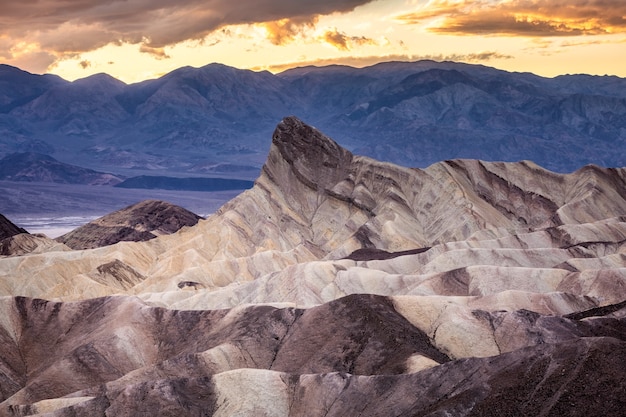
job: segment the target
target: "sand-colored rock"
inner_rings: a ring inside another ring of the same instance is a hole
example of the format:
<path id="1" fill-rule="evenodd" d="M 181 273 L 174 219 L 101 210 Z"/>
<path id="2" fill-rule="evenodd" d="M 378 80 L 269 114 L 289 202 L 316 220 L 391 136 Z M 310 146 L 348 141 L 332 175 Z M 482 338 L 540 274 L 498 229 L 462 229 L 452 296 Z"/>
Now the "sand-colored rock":
<path id="1" fill-rule="evenodd" d="M 143 242 L 121 242 L 93 249 L 73 250 L 39 239 L 13 236 L 13 246 L 22 238 L 24 251 L 0 259 L 0 415 L 106 416 L 163 415 L 191 416 L 224 415 L 598 415 L 618 415 L 625 405 L 620 395 L 626 390 L 623 366 L 626 352 L 626 171 L 586 167 L 568 175 L 551 173 L 530 162 L 501 163 L 461 160 L 442 162 L 422 170 L 404 168 L 354 155 L 292 116 L 277 125 L 267 162 L 254 186 L 196 225 Z"/>
<path id="2" fill-rule="evenodd" d="M 29 254 L 34 254 L 46 252 L 63 251 L 69 251 L 71 248 L 54 240 L 50 239 L 43 235 L 36 235 L 25 233 L 21 233 L 0 241 L 0 256 L 21 256 Z"/>

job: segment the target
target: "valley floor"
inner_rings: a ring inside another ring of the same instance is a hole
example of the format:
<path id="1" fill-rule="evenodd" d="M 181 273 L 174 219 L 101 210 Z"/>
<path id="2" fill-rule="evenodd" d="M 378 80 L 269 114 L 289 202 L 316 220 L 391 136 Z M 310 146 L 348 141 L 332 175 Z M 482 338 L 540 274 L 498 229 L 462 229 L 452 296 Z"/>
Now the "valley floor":
<path id="1" fill-rule="evenodd" d="M 204 217 L 214 212 L 225 203 L 239 194 L 241 190 L 212 192 L 129 189 L 99 186 L 0 181 L 0 212 L 9 218 L 14 223 L 32 233 L 43 233 L 52 238 L 56 237 L 80 226 L 98 217 L 144 200 L 153 199 L 163 200 L 182 207 Z"/>

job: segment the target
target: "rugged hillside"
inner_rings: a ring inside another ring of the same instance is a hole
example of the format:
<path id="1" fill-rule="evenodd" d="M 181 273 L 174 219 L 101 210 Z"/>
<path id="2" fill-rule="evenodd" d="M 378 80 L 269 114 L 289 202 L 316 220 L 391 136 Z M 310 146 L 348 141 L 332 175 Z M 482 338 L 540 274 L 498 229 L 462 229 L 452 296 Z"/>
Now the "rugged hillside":
<path id="1" fill-rule="evenodd" d="M 8 65 L 0 64 L 0 101 L 1 105 L 0 110 L 3 114 L 11 110 L 22 105 L 39 96 L 55 86 L 68 83 L 57 76 L 51 75 L 44 75 L 40 76 L 29 73 Z"/>
<path id="2" fill-rule="evenodd" d="M 57 416 L 133 416 L 140 412 L 155 415 L 203 416 L 256 415 L 278 416 L 413 415 L 436 415 L 440 413 L 459 415 L 620 415 L 623 409 L 624 371 L 626 329 L 623 319 L 597 318 L 586 322 L 538 315 L 527 311 L 513 312 L 518 328 L 539 332 L 561 330 L 548 341 L 489 358 L 476 358 L 453 361 L 432 346 L 427 336 L 398 314 L 389 298 L 355 294 L 308 310 L 255 306 L 229 311 L 176 311 L 147 307 L 136 300 L 119 297 L 72 303 L 56 303 L 20 298 L 3 300 L 1 307 L 14 330 L 22 328 L 18 338 L 4 330 L 2 348 L 4 367 L 12 371 L 3 375 L 1 398 L 12 396 L 3 403 L 5 414 L 22 416 L 55 411 Z M 489 315 L 476 309 L 475 315 Z"/>
<path id="3" fill-rule="evenodd" d="M 4 216 L 0 214 L 0 240 L 11 237 L 18 234 L 25 233 L 29 233 L 22 228 L 21 228 L 14 224 Z"/>
<path id="4" fill-rule="evenodd" d="M 58 251 L 67 251 L 72 250 L 67 246 L 52 239 L 51 239 L 44 235 L 40 234 L 34 234 L 22 233 L 0 240 L 0 256 L 8 257 L 11 256 L 22 256 L 27 254 L 31 254 Z"/>
<path id="5" fill-rule="evenodd" d="M 127 85 L 101 74 L 70 83 L 56 78 L 35 76 L 7 66 L 0 71 L 0 86 L 16 79 L 30 87 L 8 89 L 5 97 L 0 97 L 0 152 L 21 152 L 34 149 L 52 155 L 62 161 L 106 168 L 111 171 L 133 168 L 157 171 L 161 176 L 168 172 L 201 172 L 206 165 L 240 167 L 238 175 L 246 178 L 256 175 L 267 154 L 267 139 L 277 122 L 286 115 L 293 114 L 327 132 L 356 153 L 407 166 L 425 167 L 441 160 L 468 158 L 496 161 L 532 160 L 544 167 L 561 172 L 570 172 L 590 163 L 606 166 L 626 166 L 626 80 L 617 77 L 565 76 L 549 79 L 528 74 L 510 73 L 482 66 L 446 62 L 421 61 L 417 62 L 391 62 L 360 69 L 340 66 L 298 68 L 275 75 L 265 72 L 246 71 L 215 64 L 199 68 L 181 68 L 158 79 Z"/>
<path id="6" fill-rule="evenodd" d="M 92 221 L 56 239 L 57 241 L 65 244 L 73 249 L 88 249 L 110 245 L 123 241 L 144 241 L 152 239 L 160 235 L 171 234 L 186 226 L 194 226 L 201 217 L 181 207 L 166 202 L 154 200 L 145 200 Z"/>
<path id="7" fill-rule="evenodd" d="M 30 234 L 23 228 L 17 226 L 0 213 L 0 257 L 9 256 L 18 256 L 33 253 L 47 252 L 57 250 L 69 250 L 69 248 L 50 239 L 44 236 Z"/>
<path id="8" fill-rule="evenodd" d="M 135 415 L 140 411 L 160 415 L 437 415 L 618 415 L 624 410 L 626 330 L 626 170 L 588 166 L 568 175 L 556 174 L 531 163 L 491 163 L 474 160 L 443 161 L 422 170 L 405 168 L 354 155 L 315 129 L 290 116 L 275 128 L 268 158 L 255 185 L 194 226 L 144 242 L 123 242 L 91 250 L 47 252 L 0 259 L 0 346 L 1 414 L 73 416 Z"/>

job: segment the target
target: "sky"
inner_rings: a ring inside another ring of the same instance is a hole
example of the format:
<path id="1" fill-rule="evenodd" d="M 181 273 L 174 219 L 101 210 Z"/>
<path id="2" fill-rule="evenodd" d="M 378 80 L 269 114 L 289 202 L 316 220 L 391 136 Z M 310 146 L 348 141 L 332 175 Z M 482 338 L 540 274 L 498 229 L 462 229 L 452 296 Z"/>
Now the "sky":
<path id="1" fill-rule="evenodd" d="M 0 63 L 12 65 L 35 74 L 52 73 L 71 81 L 97 73 L 107 73 L 127 83 L 156 78 L 182 66 L 200 67 L 215 62 L 243 69 L 266 70 L 276 73 L 296 66 L 340 64 L 362 67 L 385 61 L 445 60 L 485 65 L 509 71 L 528 72 L 549 77 L 565 74 L 626 75 L 626 0 L 380 0 L 33 0 L 0 0 Z"/>

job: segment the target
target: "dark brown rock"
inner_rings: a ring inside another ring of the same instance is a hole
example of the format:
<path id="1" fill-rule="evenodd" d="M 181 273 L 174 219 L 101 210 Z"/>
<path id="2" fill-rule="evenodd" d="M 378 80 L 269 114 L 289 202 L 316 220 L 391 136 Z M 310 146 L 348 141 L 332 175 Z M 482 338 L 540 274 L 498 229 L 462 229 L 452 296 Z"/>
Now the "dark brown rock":
<path id="1" fill-rule="evenodd" d="M 618 415 L 626 400 L 620 395 L 626 388 L 626 374 L 622 366 L 626 358 L 626 319 L 605 318 L 580 321 L 523 311 L 512 313 L 531 333 L 552 339 L 490 358 L 473 358 L 451 361 L 434 347 L 426 335 L 408 323 L 384 296 L 354 295 L 306 310 L 253 305 L 237 311 L 180 311 L 149 307 L 132 298 L 114 297 L 71 303 L 58 303 L 18 297 L 12 300 L 7 319 L 13 324 L 13 330 L 0 327 L 0 363 L 1 393 L 0 415 L 28 415 L 38 410 L 37 401 L 67 396 L 86 397 L 84 401 L 60 407 L 53 416 L 154 415 L 204 416 L 224 405 L 215 401 L 223 381 L 214 375 L 231 370 L 258 369 L 283 379 L 285 392 L 270 394 L 289 397 L 291 415 L 437 415 L 601 415 Z M 414 353 L 430 357 L 441 365 L 406 375 L 406 359 Z M 497 323 L 499 314 L 476 310 L 475 314 Z M 222 349 L 214 361 L 208 353 L 213 349 Z"/>
<path id="2" fill-rule="evenodd" d="M 417 254 L 425 252 L 431 248 L 425 247 L 427 248 L 418 248 L 411 250 L 402 251 L 394 252 L 389 252 L 381 249 L 369 248 L 362 248 L 355 251 L 346 257 L 345 259 L 348 259 L 358 261 L 379 260 L 383 260 L 392 259 L 401 256 Z"/>
<path id="3" fill-rule="evenodd" d="M 199 221 L 201 217 L 181 207 L 166 202 L 154 200 L 146 200 L 130 206 L 95 220 L 68 233 L 56 239 L 56 240 L 65 244 L 73 249 L 87 249 L 110 245 L 123 241 L 144 241 L 152 239 L 159 235 L 174 233 L 185 226 L 193 226 Z"/>
<path id="4" fill-rule="evenodd" d="M 263 169 L 269 176 L 275 176 L 271 171 L 279 166 L 277 160 L 282 158 L 290 167 L 293 174 L 303 183 L 314 190 L 327 191 L 346 176 L 352 160 L 352 154 L 340 146 L 335 142 L 317 130 L 294 117 L 286 117 L 275 129 L 272 140 L 273 148 Z"/>
<path id="5" fill-rule="evenodd" d="M 405 372 L 408 357 L 417 353 L 442 364 L 451 359 L 434 347 L 428 337 L 395 311 L 390 301 L 384 297 L 368 295 L 351 295 L 329 303 L 321 307 L 306 310 L 291 327 L 283 339 L 270 369 L 293 373 L 307 373 L 342 372 L 365 375 L 374 374 L 396 374 Z"/>
<path id="6" fill-rule="evenodd" d="M 0 215 L 0 240 L 1 240 L 23 233 L 29 233 L 24 229 L 19 227 L 12 223 L 11 221 L 1 214 Z"/>
<path id="7" fill-rule="evenodd" d="M 357 415 L 379 416 L 394 415 L 427 416 L 459 415 L 470 416 L 521 416 L 550 415 L 558 416 L 621 415 L 626 402 L 622 394 L 626 388 L 626 379 L 620 362 L 626 359 L 626 344 L 610 337 L 557 344 L 536 346 L 492 358 L 468 359 L 451 362 L 412 375 L 363 377 L 337 373 L 320 375 L 309 378 L 299 377 L 291 415 L 317 415 L 334 416 Z M 306 410 L 318 410 L 312 414 Z"/>

